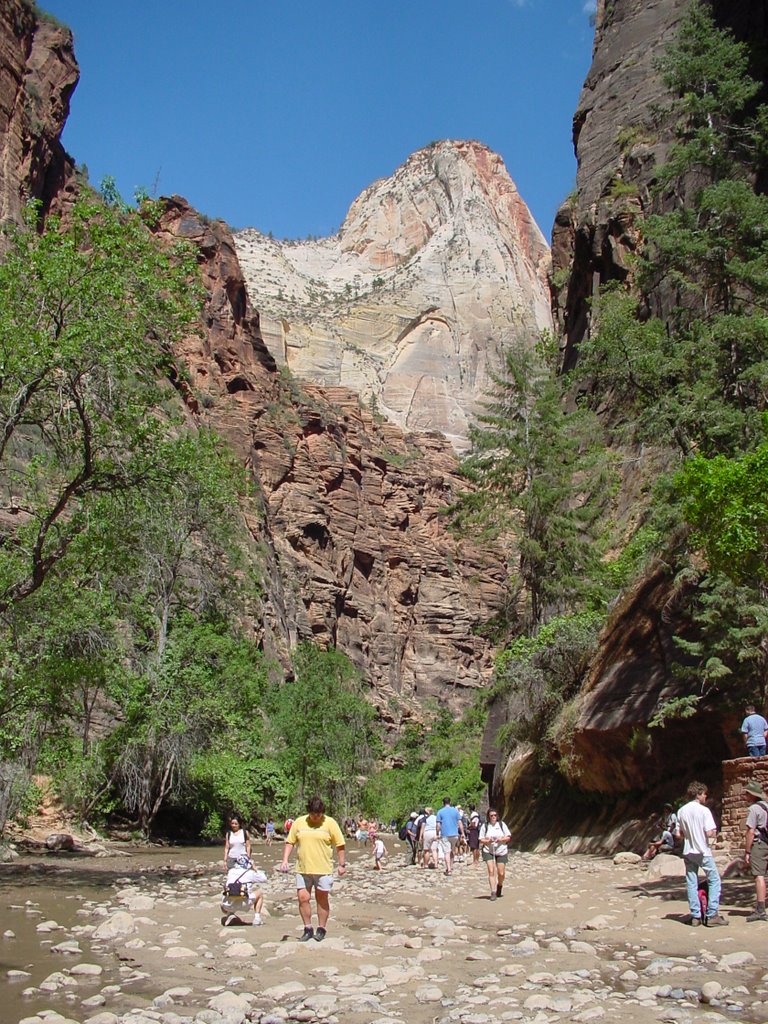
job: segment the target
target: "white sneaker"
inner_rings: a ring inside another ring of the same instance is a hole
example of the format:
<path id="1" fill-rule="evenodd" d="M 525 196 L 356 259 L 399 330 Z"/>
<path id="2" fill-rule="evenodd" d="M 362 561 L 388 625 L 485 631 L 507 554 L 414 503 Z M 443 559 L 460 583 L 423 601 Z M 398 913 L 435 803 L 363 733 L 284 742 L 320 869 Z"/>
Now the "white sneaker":
<path id="1" fill-rule="evenodd" d="M 252 925 L 255 926 L 259 926 L 263 924 L 262 918 L 260 913 L 254 913 Z"/>

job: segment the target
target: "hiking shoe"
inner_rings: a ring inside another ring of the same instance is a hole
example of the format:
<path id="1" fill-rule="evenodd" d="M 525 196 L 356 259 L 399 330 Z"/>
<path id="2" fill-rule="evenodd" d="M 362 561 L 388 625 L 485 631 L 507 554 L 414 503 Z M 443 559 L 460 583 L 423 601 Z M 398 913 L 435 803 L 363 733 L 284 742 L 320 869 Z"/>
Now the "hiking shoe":
<path id="1" fill-rule="evenodd" d="M 497 898 L 497 896 L 496 892 L 491 892 L 490 896 L 490 900 L 494 902 Z"/>
<path id="2" fill-rule="evenodd" d="M 729 925 L 729 921 L 723 916 L 719 914 L 717 914 L 707 919 L 706 924 L 708 927 L 727 926 Z"/>
<path id="3" fill-rule="evenodd" d="M 314 931 L 312 927 L 308 927 L 304 929 L 303 934 L 299 937 L 298 941 L 302 942 L 306 942 L 314 937 Z"/>
<path id="4" fill-rule="evenodd" d="M 691 927 L 698 927 L 702 925 L 702 921 L 700 917 L 691 917 L 690 922 Z"/>
<path id="5" fill-rule="evenodd" d="M 746 922 L 764 921 L 768 920 L 768 913 L 764 910 L 756 910 L 746 917 Z"/>
<path id="6" fill-rule="evenodd" d="M 318 927 L 314 935 L 314 939 L 319 942 L 323 941 L 326 936 L 326 929 L 322 927 Z"/>
<path id="7" fill-rule="evenodd" d="M 259 926 L 263 924 L 262 918 L 260 913 L 254 913 L 252 924 L 254 926 Z"/>
<path id="8" fill-rule="evenodd" d="M 499 898 L 503 897 L 502 896 L 502 887 L 501 885 L 497 885 L 496 892 L 496 896 Z"/>

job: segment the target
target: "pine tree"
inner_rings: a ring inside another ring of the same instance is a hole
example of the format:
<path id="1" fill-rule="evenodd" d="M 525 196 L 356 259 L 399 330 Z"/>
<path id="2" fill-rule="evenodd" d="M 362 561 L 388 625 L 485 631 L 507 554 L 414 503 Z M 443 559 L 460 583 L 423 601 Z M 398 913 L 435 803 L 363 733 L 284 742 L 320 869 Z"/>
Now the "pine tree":
<path id="1" fill-rule="evenodd" d="M 517 552 L 517 568 L 513 575 L 512 604 L 518 607 L 519 628 L 534 630 L 555 613 L 570 610 L 599 589 L 594 583 L 598 553 L 595 538 L 603 465 L 596 456 L 598 434 L 593 416 L 580 410 L 566 412 L 561 380 L 555 374 L 551 339 L 546 339 L 535 351 L 519 348 L 507 352 L 504 374 L 494 377 L 494 388 L 471 434 L 473 450 L 463 463 L 463 471 L 477 490 L 463 498 L 455 510 L 459 528 L 478 527 L 512 538 Z"/>

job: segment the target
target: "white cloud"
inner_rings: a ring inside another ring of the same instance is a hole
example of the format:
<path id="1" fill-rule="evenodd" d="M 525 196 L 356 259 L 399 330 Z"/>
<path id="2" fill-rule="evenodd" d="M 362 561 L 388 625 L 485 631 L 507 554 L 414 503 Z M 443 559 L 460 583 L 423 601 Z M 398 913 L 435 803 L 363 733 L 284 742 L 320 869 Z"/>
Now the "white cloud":
<path id="1" fill-rule="evenodd" d="M 582 9 L 584 13 L 588 15 L 592 15 L 596 13 L 597 0 L 585 0 Z"/>

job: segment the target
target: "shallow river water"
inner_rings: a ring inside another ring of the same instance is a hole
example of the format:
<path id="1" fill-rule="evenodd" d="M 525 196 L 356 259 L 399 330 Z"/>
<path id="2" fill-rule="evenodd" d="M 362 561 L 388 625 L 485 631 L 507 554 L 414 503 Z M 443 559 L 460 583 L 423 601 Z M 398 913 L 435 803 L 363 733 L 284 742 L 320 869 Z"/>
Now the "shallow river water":
<path id="1" fill-rule="evenodd" d="M 23 857 L 13 864 L 0 864 L 0 1022 L 11 1024 L 49 1004 L 50 1000 L 43 996 L 24 997 L 21 992 L 28 987 L 37 987 L 50 973 L 71 967 L 72 957 L 54 950 L 70 931 L 93 921 L 91 908 L 109 898 L 117 885 L 162 883 L 183 874 L 183 865 L 218 862 L 220 850 L 210 847 L 143 848 L 139 851 L 113 848 L 114 856 L 102 859 L 62 853 L 43 857 Z M 103 967 L 103 974 L 93 978 L 94 993 L 112 982 L 126 986 L 126 977 L 130 977 L 130 969 L 121 965 L 111 952 L 91 952 L 88 938 L 77 938 L 86 959 Z M 8 971 L 26 971 L 31 977 L 10 981 Z M 48 921 L 62 926 L 42 935 L 38 929 Z M 69 1000 L 73 1003 L 84 998 L 80 991 Z"/>

